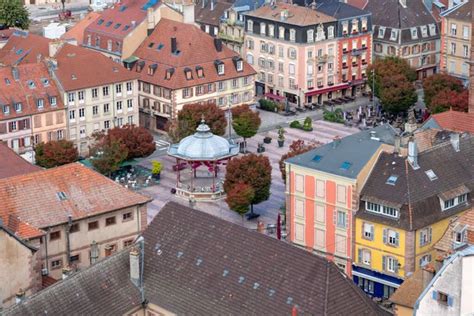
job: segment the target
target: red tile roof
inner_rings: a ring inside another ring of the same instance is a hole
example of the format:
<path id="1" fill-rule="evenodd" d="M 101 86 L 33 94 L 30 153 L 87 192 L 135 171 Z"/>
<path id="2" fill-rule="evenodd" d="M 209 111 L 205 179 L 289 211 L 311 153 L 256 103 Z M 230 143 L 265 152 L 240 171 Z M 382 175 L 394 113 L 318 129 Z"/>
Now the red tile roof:
<path id="1" fill-rule="evenodd" d="M 64 34 L 60 37 L 63 39 L 72 39 L 76 40 L 77 44 L 79 45 L 83 43 L 84 33 L 85 29 L 92 23 L 100 16 L 100 13 L 96 12 L 90 12 L 81 20 L 70 29 Z"/>
<path id="2" fill-rule="evenodd" d="M 55 72 L 63 88 L 67 91 L 69 91 L 99 86 L 138 79 L 139 74 L 127 70 L 120 64 L 115 62 L 101 53 L 84 48 L 68 44 L 65 44 L 56 55 L 58 66 Z"/>
<path id="3" fill-rule="evenodd" d="M 0 30 L 0 42 L 7 42 L 11 36 L 15 31 L 16 30 L 12 28 L 10 29 Z"/>
<path id="4" fill-rule="evenodd" d="M 469 113 L 450 110 L 448 111 L 432 115 L 431 117 L 435 120 L 442 129 L 461 132 L 468 132 L 474 135 L 474 113 Z"/>
<path id="5" fill-rule="evenodd" d="M 147 18 L 147 11 L 145 7 L 149 3 L 154 3 L 151 8 L 156 9 L 159 5 L 160 2 L 156 0 L 126 0 L 116 4 L 116 5 L 111 8 L 105 10 L 95 21 L 85 28 L 83 44 L 87 46 L 87 35 L 91 35 L 91 40 L 92 46 L 94 46 L 96 36 L 100 36 L 100 49 L 107 50 L 107 39 L 119 40 L 119 42 L 128 35 L 141 23 Z"/>
<path id="6" fill-rule="evenodd" d="M 350 5 L 360 9 L 364 9 L 367 5 L 368 4 L 368 0 L 349 0 L 346 2 Z"/>
<path id="7" fill-rule="evenodd" d="M 140 72 L 141 80 L 172 89 L 188 87 L 240 77 L 254 75 L 255 71 L 247 62 L 243 60 L 243 71 L 238 72 L 234 64 L 233 58 L 240 58 L 238 54 L 233 51 L 223 44 L 220 52 L 215 49 L 214 38 L 204 32 L 199 28 L 193 25 L 173 21 L 166 19 L 161 19 L 153 32 L 133 54 L 141 60 L 135 63 L 133 72 L 137 71 L 140 62 L 144 62 L 144 66 Z M 225 64 L 225 75 L 218 76 L 215 64 L 217 60 Z M 171 40 L 172 36 L 176 38 L 178 54 L 171 53 Z M 158 65 L 153 75 L 148 75 L 148 67 L 154 64 Z M 166 71 L 171 68 L 175 68 L 170 80 L 165 79 Z M 196 67 L 203 67 L 204 76 L 198 79 Z M 185 74 L 185 69 L 191 69 L 193 79 L 187 80 Z"/>
<path id="8" fill-rule="evenodd" d="M 41 170 L 41 168 L 30 163 L 18 155 L 11 149 L 6 145 L 0 142 L 0 179 L 9 177 L 28 173 Z"/>
<path id="9" fill-rule="evenodd" d="M 74 163 L 51 169 L 43 170 L 0 180 L 0 216 L 10 229 L 24 238 L 29 238 L 40 233 L 41 228 L 57 225 L 67 222 L 68 214 L 75 220 L 83 218 L 146 203 L 150 201 L 148 197 L 132 192 L 109 179 L 78 163 Z M 63 192 L 66 197 L 63 201 L 58 196 L 58 192 Z"/>
<path id="10" fill-rule="evenodd" d="M 7 65 L 11 65 L 20 61 L 24 63 L 36 63 L 40 55 L 44 57 L 49 55 L 49 43 L 51 40 L 44 37 L 23 31 L 15 30 L 5 45 L 0 51 L 0 64 Z"/>
<path id="11" fill-rule="evenodd" d="M 338 21 L 335 18 L 325 14 L 323 12 L 314 10 L 310 8 L 286 3 L 277 3 L 274 5 L 267 4 L 262 6 L 256 10 L 248 12 L 247 16 L 257 17 L 258 18 L 280 22 L 282 12 L 287 12 L 288 16 L 283 23 L 301 26 L 308 26 L 322 23 Z"/>
<path id="12" fill-rule="evenodd" d="M 45 64 L 41 63 L 21 64 L 15 67 L 6 67 L 0 68 L 0 120 L 9 119 L 17 117 L 22 117 L 42 112 L 53 111 L 64 108 L 61 95 L 55 83 L 51 78 Z M 43 99 L 44 109 L 38 109 L 36 99 Z M 21 103 L 21 111 L 15 111 L 14 106 L 15 103 Z M 56 106 L 50 105 L 50 97 L 56 97 Z M 18 80 L 14 80 L 13 71 L 18 71 Z M 3 105 L 9 106 L 9 114 L 5 113 Z"/>

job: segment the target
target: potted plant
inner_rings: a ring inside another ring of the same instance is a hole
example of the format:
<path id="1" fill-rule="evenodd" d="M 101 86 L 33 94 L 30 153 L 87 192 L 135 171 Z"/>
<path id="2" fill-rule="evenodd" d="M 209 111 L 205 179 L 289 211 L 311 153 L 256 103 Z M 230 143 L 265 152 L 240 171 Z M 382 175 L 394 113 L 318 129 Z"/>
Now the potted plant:
<path id="1" fill-rule="evenodd" d="M 272 139 L 269 135 L 268 133 L 264 138 L 264 140 L 263 140 L 265 144 L 270 144 Z"/>
<path id="2" fill-rule="evenodd" d="M 284 146 L 285 137 L 284 134 L 286 131 L 282 128 L 284 127 L 279 127 L 278 132 L 278 147 L 280 147 L 280 148 Z"/>
<path id="3" fill-rule="evenodd" d="M 160 175 L 163 167 L 162 163 L 157 161 L 152 161 L 152 171 L 151 171 L 153 179 L 158 180 L 160 179 Z"/>

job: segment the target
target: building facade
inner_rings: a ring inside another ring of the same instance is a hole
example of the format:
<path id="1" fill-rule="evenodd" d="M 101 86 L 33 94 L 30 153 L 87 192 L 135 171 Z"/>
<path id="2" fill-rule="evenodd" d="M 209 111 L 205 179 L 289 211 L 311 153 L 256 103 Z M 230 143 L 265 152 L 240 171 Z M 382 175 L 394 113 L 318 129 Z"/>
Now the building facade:
<path id="1" fill-rule="evenodd" d="M 66 138 L 66 130 L 65 111 L 58 87 L 48 72 L 46 65 L 41 62 L 33 64 L 23 64 L 0 68 L 0 75 L 4 82 L 0 88 L 2 92 L 0 115 L 0 141 L 6 142 L 15 152 L 22 154 L 33 152 L 33 144 Z"/>
<path id="2" fill-rule="evenodd" d="M 140 125 L 156 131 L 163 131 L 167 122 L 175 117 L 185 104 L 200 103 L 214 103 L 225 109 L 245 103 L 253 103 L 254 95 L 253 91 L 255 71 L 250 65 L 223 44 L 220 39 L 213 38 L 193 25 L 162 19 L 153 32 L 145 41 L 134 54 L 135 58 L 134 62 L 126 63 L 126 67 L 130 69 L 130 73 L 139 75 L 138 89 L 139 93 L 140 117 Z"/>
<path id="3" fill-rule="evenodd" d="M 287 228 L 289 240 L 293 243 L 336 263 L 347 275 L 352 276 L 352 268 L 355 220 L 354 215 L 358 208 L 360 190 L 367 178 L 378 156 L 382 151 L 390 150 L 396 132 L 389 125 L 372 130 L 387 143 L 374 140 L 368 131 L 359 133 L 339 139 L 298 156 L 286 160 L 286 208 Z"/>
<path id="4" fill-rule="evenodd" d="M 372 12 L 373 24 L 373 44 L 374 58 L 382 58 L 388 56 L 396 56 L 406 60 L 411 67 L 416 69 L 419 81 L 439 71 L 441 43 L 441 35 L 440 26 L 430 11 L 425 5 L 423 1 L 395 0 L 385 1 L 382 6 L 378 1 L 368 1 L 364 9 Z"/>
<path id="5" fill-rule="evenodd" d="M 462 81 L 466 87 L 469 83 L 469 63 L 471 55 L 471 44 L 472 20 L 472 10 L 470 2 L 466 1 L 442 13 L 441 30 L 441 51 L 440 70 L 454 76 Z"/>
<path id="6" fill-rule="evenodd" d="M 444 235 L 451 222 L 458 216 L 471 207 L 471 194 L 468 188 L 472 182 L 472 160 L 469 156 L 473 149 L 473 139 L 469 135 L 459 139 L 459 135 L 453 133 L 452 140 L 435 146 L 418 154 L 415 142 L 410 144 L 407 158 L 382 153 L 376 164 L 361 193 L 360 207 L 356 215 L 355 224 L 355 245 L 354 250 L 357 255 L 353 267 L 353 279 L 368 295 L 387 299 L 408 276 L 421 269 L 437 257 L 436 244 Z"/>

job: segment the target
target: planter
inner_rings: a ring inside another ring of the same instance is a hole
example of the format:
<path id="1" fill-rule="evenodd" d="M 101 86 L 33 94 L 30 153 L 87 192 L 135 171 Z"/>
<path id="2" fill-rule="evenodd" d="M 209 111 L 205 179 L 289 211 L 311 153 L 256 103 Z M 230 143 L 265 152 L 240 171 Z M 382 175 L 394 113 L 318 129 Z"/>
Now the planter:
<path id="1" fill-rule="evenodd" d="M 155 180 L 160 180 L 161 173 L 156 173 L 158 174 L 152 174 L 152 178 Z"/>
<path id="2" fill-rule="evenodd" d="M 278 147 L 280 147 L 280 148 L 284 146 L 284 140 L 278 140 Z"/>
<path id="3" fill-rule="evenodd" d="M 265 144 L 270 144 L 272 139 L 271 137 L 265 137 L 263 141 Z"/>

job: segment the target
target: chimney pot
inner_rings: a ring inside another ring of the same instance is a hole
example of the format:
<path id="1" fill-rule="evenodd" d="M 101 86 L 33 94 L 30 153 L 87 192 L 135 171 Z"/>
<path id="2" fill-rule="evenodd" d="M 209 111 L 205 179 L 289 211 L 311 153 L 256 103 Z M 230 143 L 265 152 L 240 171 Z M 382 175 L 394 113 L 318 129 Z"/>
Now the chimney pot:
<path id="1" fill-rule="evenodd" d="M 24 300 L 26 292 L 25 294 L 25 292 L 21 287 L 18 292 L 16 294 L 15 300 L 16 304 L 19 304 L 20 303 Z"/>
<path id="2" fill-rule="evenodd" d="M 177 42 L 176 37 L 171 37 L 171 52 L 174 54 L 176 54 L 177 50 Z"/>

